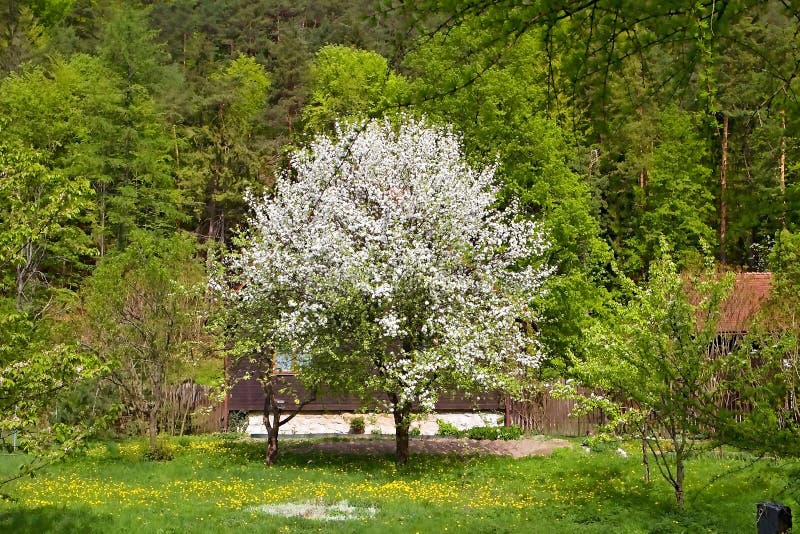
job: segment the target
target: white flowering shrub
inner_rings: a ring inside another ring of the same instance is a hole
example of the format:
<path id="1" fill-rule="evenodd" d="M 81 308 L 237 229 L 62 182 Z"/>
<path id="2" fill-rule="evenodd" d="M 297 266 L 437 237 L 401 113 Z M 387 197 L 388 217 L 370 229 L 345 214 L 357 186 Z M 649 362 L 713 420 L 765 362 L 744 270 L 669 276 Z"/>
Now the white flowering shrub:
<path id="1" fill-rule="evenodd" d="M 431 410 L 441 388 L 508 387 L 520 370 L 537 366 L 542 355 L 531 333 L 535 314 L 529 304 L 550 272 L 539 260 L 546 245 L 537 224 L 520 216 L 512 204 L 501 211 L 495 209 L 497 188 L 493 180 L 494 168 L 474 170 L 465 163 L 457 136 L 445 129 L 410 120 L 397 127 L 384 120 L 339 130 L 337 138 L 318 137 L 307 150 L 293 153 L 290 169 L 278 179 L 273 195 L 247 199 L 252 211 L 249 231 L 238 239 L 241 250 L 227 261 L 228 287 L 229 311 L 236 316 L 239 350 L 266 350 L 277 347 L 305 355 L 304 378 L 363 392 L 386 392 L 395 410 Z"/>

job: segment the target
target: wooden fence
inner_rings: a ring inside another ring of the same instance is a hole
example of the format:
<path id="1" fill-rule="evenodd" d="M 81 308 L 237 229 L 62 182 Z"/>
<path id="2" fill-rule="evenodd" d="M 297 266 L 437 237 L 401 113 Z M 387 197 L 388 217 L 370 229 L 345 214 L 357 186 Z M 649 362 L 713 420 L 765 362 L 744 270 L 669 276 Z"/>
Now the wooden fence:
<path id="1" fill-rule="evenodd" d="M 213 403 L 210 397 L 210 388 L 190 381 L 185 381 L 170 387 L 165 396 L 165 405 L 160 417 L 159 426 L 161 431 L 172 435 L 199 434 L 217 432 L 224 428 L 224 405 L 219 403 Z"/>
<path id="2" fill-rule="evenodd" d="M 552 435 L 575 436 L 584 436 L 592 433 L 596 426 L 605 422 L 604 416 L 598 409 L 588 414 L 576 417 L 570 415 L 577 402 L 576 400 L 555 399 L 550 394 L 547 388 L 526 393 L 526 400 L 513 400 L 510 404 L 510 422 L 520 426 L 524 431 Z M 582 393 L 588 393 L 588 390 L 578 389 Z"/>

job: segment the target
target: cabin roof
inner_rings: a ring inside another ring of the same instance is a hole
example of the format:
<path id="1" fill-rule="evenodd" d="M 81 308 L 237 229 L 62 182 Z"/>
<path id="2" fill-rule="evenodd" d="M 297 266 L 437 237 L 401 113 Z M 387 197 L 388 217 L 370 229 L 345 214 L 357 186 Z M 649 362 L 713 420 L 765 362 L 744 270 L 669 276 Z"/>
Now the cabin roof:
<path id="1" fill-rule="evenodd" d="M 773 285 L 773 275 L 769 272 L 744 272 L 737 273 L 733 287 L 727 299 L 723 302 L 720 312 L 720 318 L 717 328 L 718 333 L 742 333 L 748 331 L 752 322 L 764 303 L 769 299 Z"/>

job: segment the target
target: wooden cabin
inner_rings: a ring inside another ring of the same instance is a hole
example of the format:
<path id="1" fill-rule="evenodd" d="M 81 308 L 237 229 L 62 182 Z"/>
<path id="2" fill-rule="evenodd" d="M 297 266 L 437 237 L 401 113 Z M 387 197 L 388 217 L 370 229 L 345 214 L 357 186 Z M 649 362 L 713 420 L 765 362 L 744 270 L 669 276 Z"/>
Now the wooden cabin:
<path id="1" fill-rule="evenodd" d="M 394 421 L 391 414 L 381 412 L 380 407 L 388 405 L 388 399 L 381 395 L 376 395 L 372 406 L 364 404 L 357 396 L 332 394 L 324 392 L 317 392 L 315 399 L 304 406 L 299 414 L 281 428 L 280 433 L 284 435 L 335 434 L 346 434 L 350 432 L 350 420 L 359 416 L 365 419 L 367 433 L 394 434 Z M 435 414 L 412 424 L 412 430 L 417 427 L 422 435 L 433 435 L 437 433 L 439 418 L 461 429 L 502 423 L 505 407 L 505 399 L 501 393 L 495 392 L 468 396 L 461 394 L 441 395 L 435 406 Z M 236 380 L 226 398 L 224 410 L 228 415 L 228 421 L 238 419 L 245 432 L 250 435 L 267 434 L 263 419 L 265 395 L 261 383 L 254 378 Z M 291 388 L 292 394 L 278 394 L 275 401 L 291 409 L 297 399 L 305 399 L 307 394 L 293 372 L 280 370 L 278 376 L 281 386 Z M 247 372 L 241 368 L 230 371 L 234 378 L 242 376 Z"/>
<path id="2" fill-rule="evenodd" d="M 304 406 L 300 414 L 280 429 L 282 434 L 347 434 L 350 430 L 350 420 L 357 416 L 365 417 L 367 433 L 394 434 L 394 423 L 390 414 L 373 411 L 365 413 L 363 403 L 355 396 L 320 393 L 314 401 Z M 737 273 L 732 291 L 723 304 L 715 344 L 709 351 L 729 351 L 744 337 L 763 304 L 769 299 L 772 289 L 772 273 L 745 273 Z M 455 394 L 442 396 L 436 406 L 435 414 L 411 425 L 425 435 L 434 435 L 438 429 L 437 419 L 441 419 L 462 429 L 478 426 L 497 424 L 504 416 L 506 408 L 504 396 L 498 392 L 477 395 L 473 398 Z M 582 435 L 597 422 L 591 417 L 584 417 L 585 421 L 568 417 L 572 401 L 551 398 L 545 394 L 543 405 L 529 406 L 524 402 L 514 402 L 510 420 L 528 429 L 571 435 Z M 267 433 L 263 423 L 264 395 L 260 382 L 252 378 L 238 381 L 228 393 L 223 411 L 230 418 L 234 413 L 241 421 L 241 425 L 248 434 L 257 435 Z M 304 391 L 291 371 L 279 371 L 282 381 L 294 389 L 298 399 L 304 397 Z M 291 358 L 277 357 L 277 367 L 288 370 L 292 365 Z M 277 400 L 289 407 L 294 403 L 295 395 L 279 395 Z M 233 371 L 234 376 L 244 371 L 240 369 Z M 375 401 L 386 401 L 378 396 Z M 526 412 L 538 414 L 535 418 Z"/>

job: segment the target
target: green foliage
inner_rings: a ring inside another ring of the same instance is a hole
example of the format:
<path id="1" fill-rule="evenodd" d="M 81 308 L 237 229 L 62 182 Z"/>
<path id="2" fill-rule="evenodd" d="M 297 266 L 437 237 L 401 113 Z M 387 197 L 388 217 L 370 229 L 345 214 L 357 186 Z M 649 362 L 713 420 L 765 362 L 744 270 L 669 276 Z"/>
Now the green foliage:
<path id="1" fill-rule="evenodd" d="M 640 185 L 634 192 L 627 224 L 632 225 L 627 230 L 620 229 L 621 235 L 617 239 L 617 254 L 626 272 L 636 275 L 646 272 L 649 263 L 657 252 L 662 236 L 671 243 L 678 255 L 679 265 L 688 257 L 696 257 L 703 246 L 715 244 L 715 232 L 711 225 L 715 214 L 712 191 L 712 170 L 708 163 L 708 143 L 700 137 L 699 116 L 671 106 L 660 112 L 655 120 L 655 130 L 650 140 L 651 146 L 627 166 L 619 166 L 627 183 L 638 180 Z"/>
<path id="2" fill-rule="evenodd" d="M 800 457 L 800 408 L 792 401 L 800 392 L 800 320 L 796 314 L 800 303 L 800 235 L 784 230 L 777 235 L 775 245 L 770 256 L 770 265 L 774 271 L 773 291 L 769 301 L 763 305 L 760 319 L 748 333 L 736 353 L 729 372 L 735 377 L 733 385 L 753 407 L 740 417 L 742 422 L 729 428 L 730 440 L 739 446 L 763 453 Z"/>
<path id="3" fill-rule="evenodd" d="M 141 231 L 132 232 L 127 249 L 105 257 L 82 289 L 82 309 L 77 324 L 82 344 L 108 366 L 112 383 L 116 385 L 127 408 L 147 421 L 152 450 L 156 452 L 157 418 L 164 406 L 168 383 L 188 364 L 206 358 L 210 342 L 203 325 L 206 309 L 204 272 L 196 254 L 196 246 L 194 240 L 181 235 L 165 238 Z"/>
<path id="4" fill-rule="evenodd" d="M 91 207 L 91 188 L 87 179 L 66 177 L 59 171 L 48 168 L 43 153 L 18 145 L 4 145 L 0 143 L 0 245 L 0 289 L 5 294 L 14 296 L 18 306 L 30 310 L 47 294 L 48 279 L 56 270 L 61 272 L 80 269 L 84 260 L 93 254 L 88 237 L 80 227 L 86 220 Z"/>
<path id="5" fill-rule="evenodd" d="M 335 122 L 345 120 L 359 120 L 372 117 L 381 117 L 405 99 L 404 94 L 408 92 L 408 84 L 403 78 L 392 71 L 387 60 L 375 52 L 356 49 L 339 45 L 329 45 L 320 49 L 310 67 L 310 95 L 303 112 L 306 129 L 314 133 L 332 132 Z"/>
<path id="6" fill-rule="evenodd" d="M 406 62 L 414 76 L 412 101 L 415 110 L 431 118 L 454 125 L 463 134 L 467 156 L 482 163 L 498 163 L 497 177 L 503 184 L 503 204 L 518 202 L 524 213 L 541 221 L 551 245 L 544 259 L 557 270 L 547 283 L 547 291 L 534 302 L 542 315 L 538 327 L 550 359 L 547 365 L 562 369 L 584 353 L 584 330 L 589 327 L 606 299 L 607 267 L 612 255 L 602 238 L 589 180 L 574 168 L 575 154 L 570 138 L 552 115 L 547 113 L 546 56 L 535 35 L 524 36 L 496 61 L 480 52 L 464 60 L 464 50 L 477 50 L 478 43 L 487 38 L 481 19 L 475 19 L 445 37 L 433 39 L 406 57 Z"/>
<path id="7" fill-rule="evenodd" d="M 365 430 L 366 424 L 364 416 L 357 416 L 350 419 L 349 423 L 350 429 L 350 433 L 357 434 L 363 434 Z"/>
<path id="8" fill-rule="evenodd" d="M 722 426 L 727 417 L 716 394 L 720 379 L 719 372 L 727 359 L 725 353 L 709 358 L 709 348 L 716 336 L 721 304 L 732 285 L 732 276 L 720 277 L 708 270 L 690 278 L 681 276 L 662 239 L 662 255 L 650 265 L 648 280 L 638 288 L 628 279 L 626 283 L 630 295 L 626 303 L 614 303 L 608 322 L 598 325 L 591 333 L 592 348 L 589 358 L 575 369 L 583 385 L 603 393 L 593 393 L 583 398 L 583 410 L 601 408 L 609 420 L 611 432 L 627 432 L 642 439 L 662 475 L 673 486 L 678 506 L 684 505 L 684 464 L 696 445 L 695 436 Z M 665 441 L 674 452 L 674 456 L 665 456 Z M 568 383 L 566 389 L 574 394 L 573 385 Z"/>
<path id="9" fill-rule="evenodd" d="M 21 447 L 31 455 L 14 476 L 23 476 L 74 451 L 99 421 L 87 415 L 84 407 L 80 423 L 68 425 L 54 419 L 52 410 L 75 385 L 100 373 L 103 368 L 95 358 L 80 351 L 63 331 L 64 314 L 72 295 L 59 285 L 82 266 L 82 256 L 91 254 L 87 237 L 80 228 L 90 207 L 90 189 L 87 180 L 69 178 L 47 166 L 43 153 L 3 138 L 4 131 L 0 125 L 0 444 Z M 7 479 L 0 477 L 0 485 Z"/>
<path id="10" fill-rule="evenodd" d="M 508 427 L 482 426 L 484 427 L 473 427 L 461 433 L 463 435 L 471 439 L 482 440 L 516 440 L 522 438 L 522 429 L 517 425 L 512 425 Z"/>
<path id="11" fill-rule="evenodd" d="M 214 240 L 225 241 L 230 231 L 243 222 L 245 208 L 243 198 L 247 190 L 260 191 L 267 179 L 263 174 L 264 161 L 259 140 L 263 127 L 261 121 L 267 106 L 267 93 L 271 82 L 263 67 L 251 57 L 240 56 L 212 73 L 202 95 L 198 109 L 199 126 L 188 128 L 186 133 L 189 144 L 183 157 L 185 163 L 180 172 L 181 185 L 188 193 L 187 198 L 198 233 Z"/>
<path id="12" fill-rule="evenodd" d="M 461 431 L 454 425 L 445 421 L 439 418 L 437 421 L 438 426 L 437 435 L 451 437 L 458 437 Z"/>
<path id="13" fill-rule="evenodd" d="M 144 459 L 149 461 L 156 462 L 169 461 L 174 458 L 174 454 L 173 450 L 169 447 L 163 444 L 159 444 L 155 449 L 149 449 L 144 455 Z"/>
<path id="14" fill-rule="evenodd" d="M 477 440 L 516 440 L 521 438 L 523 433 L 521 428 L 517 425 L 510 425 L 509 427 L 499 426 L 486 426 L 474 427 L 464 430 L 460 430 L 453 425 L 443 420 L 437 420 L 438 427 L 437 435 L 449 437 L 464 437 Z"/>
<path id="15" fill-rule="evenodd" d="M 90 220 L 94 242 L 103 255 L 109 247 L 108 241 L 124 243 L 128 232 L 137 227 L 161 230 L 174 227 L 180 217 L 178 213 L 179 196 L 169 169 L 170 146 L 152 98 L 141 85 L 128 85 L 97 58 L 77 54 L 68 61 L 55 58 L 46 68 L 34 68 L 8 78 L 0 84 L 0 115 L 5 123 L 0 135 L 0 142 L 25 146 L 37 151 L 44 166 L 63 175 L 69 181 L 80 183 L 89 182 L 94 190 L 95 206 Z"/>

